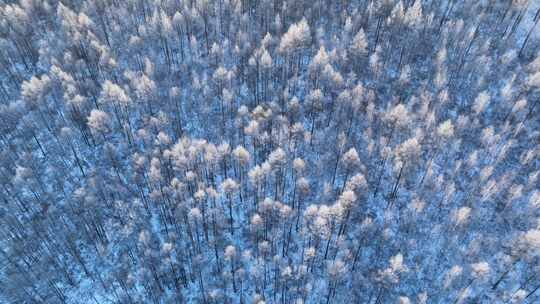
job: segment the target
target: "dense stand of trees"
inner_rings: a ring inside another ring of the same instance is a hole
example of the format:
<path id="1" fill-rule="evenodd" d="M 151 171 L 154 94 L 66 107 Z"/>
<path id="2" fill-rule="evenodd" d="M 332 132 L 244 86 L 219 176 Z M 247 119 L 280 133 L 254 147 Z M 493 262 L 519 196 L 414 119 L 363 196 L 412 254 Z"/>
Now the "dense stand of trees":
<path id="1" fill-rule="evenodd" d="M 0 303 L 375 303 L 538 303 L 540 299 L 540 50 L 540 11 L 534 1 L 412 0 L 312 1 L 254 0 L 75 0 L 0 0 Z"/>

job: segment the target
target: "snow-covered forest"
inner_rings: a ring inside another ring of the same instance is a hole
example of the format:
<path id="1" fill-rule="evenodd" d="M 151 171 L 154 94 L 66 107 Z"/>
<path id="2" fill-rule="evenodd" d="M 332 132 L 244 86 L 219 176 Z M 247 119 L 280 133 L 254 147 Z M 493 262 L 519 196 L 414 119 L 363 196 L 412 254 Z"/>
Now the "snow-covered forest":
<path id="1" fill-rule="evenodd" d="M 0 303 L 82 303 L 324 304 L 337 303 L 395 304 L 540 303 L 540 3 L 534 0 L 125 0 L 0 0 Z"/>

